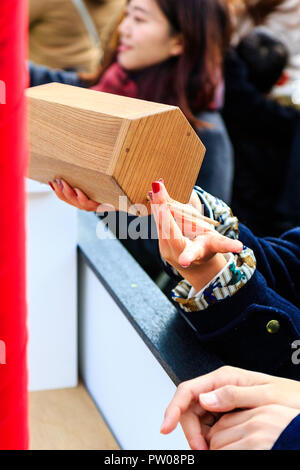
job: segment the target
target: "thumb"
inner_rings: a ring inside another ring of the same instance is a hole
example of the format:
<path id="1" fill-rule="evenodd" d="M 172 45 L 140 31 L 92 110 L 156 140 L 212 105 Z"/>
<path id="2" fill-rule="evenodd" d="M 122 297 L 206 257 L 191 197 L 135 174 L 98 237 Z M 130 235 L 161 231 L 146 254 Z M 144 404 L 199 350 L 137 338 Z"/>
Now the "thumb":
<path id="1" fill-rule="evenodd" d="M 272 395 L 270 392 L 270 387 L 267 383 L 263 385 L 253 386 L 247 387 L 231 385 L 227 385 L 211 392 L 199 395 L 200 406 L 208 411 L 225 412 L 241 408 L 247 408 L 249 409 L 254 408 L 272 403 Z"/>

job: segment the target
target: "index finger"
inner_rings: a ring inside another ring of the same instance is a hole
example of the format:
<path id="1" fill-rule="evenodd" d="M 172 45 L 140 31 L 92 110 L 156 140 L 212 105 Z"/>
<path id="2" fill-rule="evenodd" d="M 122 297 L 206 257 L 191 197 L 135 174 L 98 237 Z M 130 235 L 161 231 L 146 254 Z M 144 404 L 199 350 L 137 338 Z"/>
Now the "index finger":
<path id="1" fill-rule="evenodd" d="M 195 401 L 199 401 L 199 394 L 212 391 L 225 385 L 234 385 L 247 386 L 263 384 L 267 383 L 270 378 L 268 375 L 245 370 L 229 366 L 225 366 L 203 376 L 181 383 L 177 389 L 169 405 L 166 410 L 164 420 L 161 429 L 164 434 L 168 434 L 175 429 L 182 416 Z"/>
<path id="2" fill-rule="evenodd" d="M 181 231 L 173 217 L 169 208 L 165 203 L 158 203 L 158 204 L 151 202 L 151 209 L 156 223 L 158 235 L 160 240 L 165 239 L 163 240 L 167 240 L 180 239 L 184 237 Z"/>
<path id="3" fill-rule="evenodd" d="M 198 415 L 192 410 L 188 410 L 187 412 L 182 415 L 180 422 L 182 428 L 191 450 L 208 450 L 207 444 L 202 432 L 201 423 Z"/>

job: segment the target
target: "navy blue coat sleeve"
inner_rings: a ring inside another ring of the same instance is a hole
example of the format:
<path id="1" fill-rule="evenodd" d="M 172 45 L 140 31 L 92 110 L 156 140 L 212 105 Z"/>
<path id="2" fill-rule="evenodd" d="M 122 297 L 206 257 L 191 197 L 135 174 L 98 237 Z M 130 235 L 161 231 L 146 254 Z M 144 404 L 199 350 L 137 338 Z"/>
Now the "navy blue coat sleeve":
<path id="1" fill-rule="evenodd" d="M 300 414 L 294 418 L 281 434 L 271 450 L 300 450 Z"/>
<path id="2" fill-rule="evenodd" d="M 56 82 L 75 86 L 84 87 L 84 83 L 80 80 L 76 72 L 73 72 L 61 70 L 54 70 L 44 66 L 37 65 L 31 62 L 28 62 L 30 79 L 30 87 L 41 85 L 53 82 Z"/>
<path id="3" fill-rule="evenodd" d="M 300 379 L 300 365 L 294 364 L 292 343 L 300 338 L 299 284 L 300 280 L 300 228 L 290 231 L 278 239 L 260 239 L 254 236 L 250 230 L 240 224 L 240 238 L 246 246 L 252 248 L 257 259 L 257 268 L 254 274 L 247 284 L 231 297 L 222 300 L 202 311 L 186 313 L 175 303 L 180 312 L 193 327 L 201 341 L 218 354 L 225 363 L 235 366 L 296 379 Z M 267 325 L 271 320 L 275 320 L 280 324 L 277 332 L 272 334 L 268 332 Z"/>
<path id="4" fill-rule="evenodd" d="M 299 307 L 300 301 L 300 227 L 296 228 L 285 233 L 279 238 L 261 238 L 255 237 L 251 231 L 242 224 L 239 224 L 240 233 L 239 238 L 245 245 L 253 250 L 257 261 L 257 268 L 264 277 L 269 287 L 285 298 Z"/>

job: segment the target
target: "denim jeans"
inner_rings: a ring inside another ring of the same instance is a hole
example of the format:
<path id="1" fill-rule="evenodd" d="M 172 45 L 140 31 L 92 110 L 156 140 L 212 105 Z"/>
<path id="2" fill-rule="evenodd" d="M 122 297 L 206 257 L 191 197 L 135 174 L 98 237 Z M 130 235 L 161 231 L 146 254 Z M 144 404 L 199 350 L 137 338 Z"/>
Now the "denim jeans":
<path id="1" fill-rule="evenodd" d="M 206 111 L 197 116 L 198 119 L 213 124 L 214 128 L 202 128 L 197 133 L 206 148 L 206 152 L 200 172 L 198 176 L 196 184 L 206 191 L 219 198 L 230 205 L 231 201 L 234 170 L 233 149 L 225 125 L 221 116 L 218 112 L 214 111 L 208 112 Z"/>

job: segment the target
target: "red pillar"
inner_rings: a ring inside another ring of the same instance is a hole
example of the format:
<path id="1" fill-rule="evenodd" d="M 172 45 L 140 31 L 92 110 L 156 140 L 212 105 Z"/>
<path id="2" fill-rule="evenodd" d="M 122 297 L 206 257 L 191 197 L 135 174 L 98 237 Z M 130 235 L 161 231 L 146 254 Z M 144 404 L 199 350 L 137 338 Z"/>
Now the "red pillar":
<path id="1" fill-rule="evenodd" d="M 24 176 L 27 165 L 27 155 L 25 135 L 25 109 L 24 90 L 27 85 L 26 61 L 27 7 L 25 0 L 0 0 L 0 7 L 0 343 L 0 449 L 28 449 L 27 386 L 27 374 L 26 351 L 27 341 L 25 283 L 25 207 Z"/>

